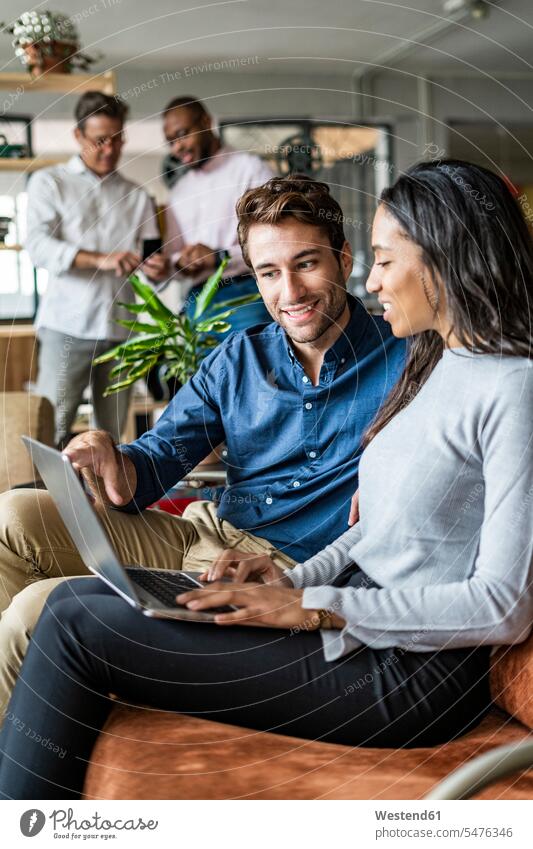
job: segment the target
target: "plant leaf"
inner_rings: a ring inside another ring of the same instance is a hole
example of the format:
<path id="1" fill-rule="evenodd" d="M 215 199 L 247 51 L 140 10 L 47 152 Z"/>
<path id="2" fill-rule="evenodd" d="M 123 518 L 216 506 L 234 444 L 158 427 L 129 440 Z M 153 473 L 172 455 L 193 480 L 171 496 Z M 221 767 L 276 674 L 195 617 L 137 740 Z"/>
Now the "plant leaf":
<path id="1" fill-rule="evenodd" d="M 208 307 L 215 295 L 223 275 L 223 273 L 229 262 L 229 258 L 225 257 L 220 264 L 217 269 L 208 279 L 202 288 L 197 298 L 193 318 L 198 319 Z"/>
<path id="2" fill-rule="evenodd" d="M 149 284 L 142 282 L 137 275 L 130 275 L 129 281 L 136 294 L 144 301 L 146 311 L 155 316 L 163 320 L 167 320 L 171 322 L 175 321 L 175 315 L 163 303 L 158 297 L 153 289 Z"/>
<path id="3" fill-rule="evenodd" d="M 153 333 L 159 331 L 159 326 L 155 324 L 146 323 L 140 322 L 136 320 L 130 320 L 116 319 L 115 322 L 120 325 L 136 332 L 142 332 Z"/>
<path id="4" fill-rule="evenodd" d="M 146 307 L 144 303 L 132 303 L 118 302 L 118 306 L 122 307 L 135 314 L 140 314 L 146 312 Z"/>
<path id="5" fill-rule="evenodd" d="M 123 346 L 122 342 L 120 345 L 116 346 L 103 354 L 93 359 L 92 364 L 97 365 L 107 362 L 119 356 Z"/>
<path id="6" fill-rule="evenodd" d="M 151 368 L 155 366 L 159 358 L 158 356 L 143 361 L 136 366 L 130 371 L 128 375 L 128 379 L 136 380 L 148 372 Z"/>
<path id="7" fill-rule="evenodd" d="M 93 360 L 93 365 L 98 365 L 109 361 L 115 358 L 123 360 L 130 359 L 135 355 L 156 350 L 162 347 L 165 337 L 159 336 L 148 337 L 135 337 L 129 341 L 122 344 L 101 355 Z M 136 355 L 135 359 L 139 359 Z"/>
<path id="8" fill-rule="evenodd" d="M 256 302 L 261 299 L 261 295 L 258 293 L 252 294 L 240 296 L 226 301 L 221 302 L 217 302 L 213 307 L 217 309 L 234 308 Z"/>
<path id="9" fill-rule="evenodd" d="M 116 393 L 127 387 L 131 385 L 135 382 L 135 379 L 126 378 L 126 379 L 108 386 L 104 392 L 102 397 L 108 397 L 112 394 Z"/>
<path id="10" fill-rule="evenodd" d="M 135 336 L 133 338 L 123 342 L 120 347 L 125 352 L 133 350 L 148 350 L 156 344 L 161 344 L 168 338 L 168 334 L 164 335 L 159 333 L 157 334 L 150 334 Z"/>
<path id="11" fill-rule="evenodd" d="M 121 362 L 113 367 L 109 372 L 109 377 L 113 378 L 117 376 L 122 372 L 126 370 L 130 367 L 130 363 L 125 361 L 121 361 Z"/>
<path id="12" fill-rule="evenodd" d="M 209 333 L 208 332 L 220 333 L 225 332 L 231 329 L 231 325 L 227 322 L 217 320 L 209 321 L 207 320 L 201 324 L 203 325 L 198 325 L 198 331 Z"/>

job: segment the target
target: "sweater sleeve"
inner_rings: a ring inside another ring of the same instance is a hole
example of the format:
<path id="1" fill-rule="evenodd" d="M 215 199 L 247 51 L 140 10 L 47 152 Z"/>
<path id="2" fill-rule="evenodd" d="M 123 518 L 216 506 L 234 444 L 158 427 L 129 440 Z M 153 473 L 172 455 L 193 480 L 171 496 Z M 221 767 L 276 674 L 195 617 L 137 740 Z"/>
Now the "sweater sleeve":
<path id="1" fill-rule="evenodd" d="M 285 570 L 285 574 L 291 581 L 295 588 L 311 587 L 331 583 L 344 568 L 352 562 L 349 552 L 350 548 L 356 544 L 361 537 L 360 525 L 357 523 L 324 549 L 303 563 Z"/>
<path id="2" fill-rule="evenodd" d="M 333 661 L 362 643 L 377 649 L 396 646 L 416 651 L 428 651 L 485 645 L 508 645 L 526 640 L 533 621 L 533 434 L 531 428 L 531 411 L 533 407 L 533 369 L 521 368 L 509 374 L 505 389 L 495 400 L 480 426 L 479 439 L 485 488 L 484 518 L 480 533 L 478 552 L 473 572 L 466 580 L 427 586 L 403 588 L 338 588 L 323 586 L 309 586 L 303 591 L 304 608 L 333 608 L 346 620 L 343 631 L 322 632 L 326 658 Z"/>

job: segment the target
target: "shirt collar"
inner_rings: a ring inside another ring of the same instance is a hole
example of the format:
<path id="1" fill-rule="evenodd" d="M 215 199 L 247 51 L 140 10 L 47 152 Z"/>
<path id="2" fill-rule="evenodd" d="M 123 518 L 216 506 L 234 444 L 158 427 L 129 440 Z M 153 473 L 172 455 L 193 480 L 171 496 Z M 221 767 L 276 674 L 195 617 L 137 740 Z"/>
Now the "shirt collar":
<path id="1" fill-rule="evenodd" d="M 353 358 L 365 333 L 370 317 L 363 304 L 347 292 L 347 299 L 350 312 L 350 318 L 347 325 L 332 347 L 325 353 L 324 362 L 343 362 L 348 358 Z M 292 348 L 288 337 L 284 330 L 278 325 L 279 330 L 284 336 L 286 348 L 290 360 L 293 365 L 301 365 Z"/>
<path id="2" fill-rule="evenodd" d="M 85 165 L 80 155 L 76 154 L 70 158 L 66 164 L 66 168 L 72 173 L 78 174 L 82 174 L 99 184 L 122 178 L 118 171 L 115 170 L 105 177 L 101 178 L 99 177 Z"/>
<path id="3" fill-rule="evenodd" d="M 227 145 L 221 145 L 219 149 L 215 153 L 208 157 L 198 170 L 205 173 L 215 170 L 226 162 L 228 157 L 236 151 L 233 148 Z"/>
<path id="4" fill-rule="evenodd" d="M 325 354 L 324 361 L 334 361 L 338 362 L 346 360 L 348 358 L 352 359 L 356 356 L 358 348 L 365 334 L 370 317 L 367 311 L 360 301 L 359 301 L 348 292 L 347 297 L 350 313 L 350 318 L 347 325 L 335 343 Z"/>

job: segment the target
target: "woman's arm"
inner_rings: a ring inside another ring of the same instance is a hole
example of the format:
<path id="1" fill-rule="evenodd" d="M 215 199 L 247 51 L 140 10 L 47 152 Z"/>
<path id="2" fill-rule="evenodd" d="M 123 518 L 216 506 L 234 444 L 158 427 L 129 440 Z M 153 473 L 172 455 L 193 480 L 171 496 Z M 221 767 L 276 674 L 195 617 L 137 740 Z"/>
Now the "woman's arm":
<path id="1" fill-rule="evenodd" d="M 533 436 L 530 413 L 533 409 L 533 369 L 522 367 L 508 376 L 505 392 L 496 399 L 482 424 L 479 436 L 485 487 L 484 519 L 480 532 L 478 553 L 473 573 L 462 581 L 438 585 L 362 589 L 358 588 L 308 587 L 303 591 L 303 608 L 334 608 L 348 623 L 333 643 L 331 634 L 325 634 L 327 658 L 333 659 L 362 644 L 378 648 L 397 646 L 413 650 L 426 651 L 472 646 L 512 644 L 526 639 L 533 622 Z"/>
<path id="2" fill-rule="evenodd" d="M 361 538 L 360 524 L 357 523 L 324 549 L 303 563 L 284 571 L 285 576 L 289 579 L 294 587 L 299 589 L 307 587 L 318 586 L 331 583 L 340 572 L 353 561 L 349 553 L 350 548 L 356 544 Z"/>

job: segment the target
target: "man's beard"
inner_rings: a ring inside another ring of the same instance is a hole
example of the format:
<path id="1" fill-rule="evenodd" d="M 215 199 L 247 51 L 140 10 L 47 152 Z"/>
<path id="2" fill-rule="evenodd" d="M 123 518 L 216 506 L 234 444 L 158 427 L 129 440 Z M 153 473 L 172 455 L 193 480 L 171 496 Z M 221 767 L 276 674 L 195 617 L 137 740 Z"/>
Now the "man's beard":
<path id="1" fill-rule="evenodd" d="M 310 343 L 315 342 L 332 326 L 336 324 L 344 311 L 346 304 L 346 290 L 344 280 L 339 272 L 338 279 L 332 288 L 323 294 L 319 294 L 318 315 L 319 319 L 318 323 L 312 326 L 299 328 L 291 325 L 289 319 L 287 322 L 277 319 L 278 323 L 282 326 L 290 339 L 297 343 Z"/>
<path id="2" fill-rule="evenodd" d="M 212 156 L 213 140 L 207 138 L 200 144 L 199 158 L 189 164 L 188 169 L 198 169 L 202 168 L 205 164 Z"/>

